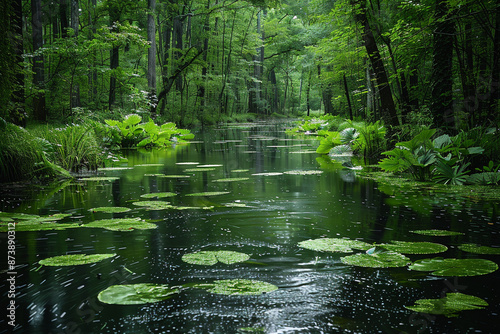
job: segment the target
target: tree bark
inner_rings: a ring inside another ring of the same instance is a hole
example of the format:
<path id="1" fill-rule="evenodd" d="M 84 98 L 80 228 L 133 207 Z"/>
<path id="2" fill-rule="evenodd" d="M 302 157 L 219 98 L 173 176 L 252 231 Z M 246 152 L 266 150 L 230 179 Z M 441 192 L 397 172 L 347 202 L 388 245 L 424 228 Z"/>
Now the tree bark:
<path id="1" fill-rule="evenodd" d="M 381 117 L 386 125 L 386 126 L 390 127 L 399 125 L 396 109 L 388 79 L 387 73 L 372 30 L 370 26 L 366 12 L 366 0 L 350 0 L 355 7 L 355 18 L 358 23 L 360 23 L 363 29 L 363 37 L 364 45 L 371 63 L 377 84 L 377 88 L 379 92 L 381 103 Z"/>
<path id="2" fill-rule="evenodd" d="M 436 26 L 433 35 L 434 40 L 433 45 L 432 82 L 432 95 L 431 110 L 434 120 L 434 126 L 437 128 L 442 128 L 455 129 L 455 119 L 453 109 L 453 84 L 452 80 L 453 42 L 455 31 L 454 23 L 449 16 L 447 3 L 443 0 L 436 0 L 435 9 L 435 18 Z"/>
<path id="3" fill-rule="evenodd" d="M 113 107 L 116 101 L 116 89 L 117 81 L 116 76 L 112 73 L 110 76 L 109 92 L 108 105 L 110 111 Z M 109 8 L 110 26 L 112 27 L 111 31 L 116 31 L 115 23 L 119 22 L 120 18 L 120 11 L 115 6 L 110 6 Z M 110 53 L 110 66 L 111 72 L 119 67 L 119 46 L 114 46 Z"/>
<path id="4" fill-rule="evenodd" d="M 156 86 L 156 31 L 155 22 L 156 0 L 148 0 L 148 5 L 147 28 L 147 39 L 150 44 L 150 48 L 148 50 L 148 68 L 147 72 L 148 88 L 148 92 L 150 104 L 150 110 L 152 117 L 156 116 L 157 99 L 156 92 L 157 87 Z"/>
<path id="5" fill-rule="evenodd" d="M 22 0 L 14 0 L 12 4 L 13 6 L 13 13 L 12 24 L 14 31 L 14 47 L 16 71 L 15 78 L 15 86 L 12 95 L 15 111 L 14 115 L 11 118 L 13 122 L 19 125 L 25 125 L 26 120 L 25 117 L 25 95 L 24 91 L 25 87 L 24 82 L 24 75 L 22 71 L 23 55 L 24 50 L 23 45 Z"/>
<path id="6" fill-rule="evenodd" d="M 33 116 L 35 120 L 45 122 L 47 119 L 47 114 L 45 98 L 45 94 L 43 90 L 45 85 L 44 81 L 44 58 L 42 53 L 37 53 L 43 46 L 42 16 L 41 4 L 41 0 L 31 0 L 32 14 L 32 27 L 33 51 L 35 55 L 33 58 L 33 83 L 35 87 L 39 91 L 34 94 L 33 101 Z"/>
<path id="7" fill-rule="evenodd" d="M 499 115 L 498 106 L 499 101 L 500 97 L 500 6 L 497 5 L 495 13 L 495 27 L 493 45 L 493 60 L 491 76 L 490 83 L 490 98 L 489 105 L 490 109 L 488 115 L 488 120 L 494 125 L 498 124 Z"/>
<path id="8" fill-rule="evenodd" d="M 71 0 L 71 27 L 73 30 L 75 39 L 79 35 L 79 0 Z M 80 96 L 80 89 L 78 83 L 74 83 L 74 77 L 72 76 L 71 84 L 72 88 L 70 91 L 71 97 L 70 106 L 70 110 L 75 107 L 81 107 Z"/>
<path id="9" fill-rule="evenodd" d="M 59 0 L 59 4 L 60 22 L 61 27 L 60 27 L 61 35 L 62 39 L 67 37 L 67 30 L 69 26 L 68 17 L 67 12 L 68 14 L 68 0 Z"/>
<path id="10" fill-rule="evenodd" d="M 348 88 L 346 77 L 345 73 L 343 76 L 343 81 L 345 93 L 347 100 L 349 113 L 349 117 L 352 122 L 353 119 L 353 112 L 351 103 L 350 94 Z"/>

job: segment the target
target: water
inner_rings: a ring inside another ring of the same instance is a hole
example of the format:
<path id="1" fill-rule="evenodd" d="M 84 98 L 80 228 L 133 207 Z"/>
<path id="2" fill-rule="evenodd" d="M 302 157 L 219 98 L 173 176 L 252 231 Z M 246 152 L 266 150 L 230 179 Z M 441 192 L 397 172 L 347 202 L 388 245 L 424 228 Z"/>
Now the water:
<path id="1" fill-rule="evenodd" d="M 485 258 L 498 262 L 499 256 L 480 256 L 461 252 L 456 246 L 468 242 L 500 247 L 497 203 L 422 189 L 395 190 L 358 177 L 354 171 L 339 168 L 340 164 L 326 163 L 315 154 L 317 141 L 293 138 L 283 132 L 283 124 L 256 124 L 211 129 L 197 134 L 198 142 L 162 151 L 126 153 L 130 169 L 104 172 L 103 175 L 120 177 L 113 182 L 76 182 L 52 191 L 34 191 L 27 198 L 3 194 L 1 210 L 41 214 L 72 213 L 64 222 L 84 222 L 115 217 L 139 217 L 152 220 L 159 229 L 121 232 L 90 228 L 16 233 L 16 333 L 411 333 L 492 333 L 499 320 L 499 271 L 483 276 L 455 278 L 436 277 L 404 268 L 374 269 L 347 266 L 341 263 L 342 254 L 317 253 L 297 246 L 300 241 L 323 237 L 344 237 L 379 243 L 394 240 L 440 242 L 450 247 L 447 252 L 435 256 Z M 212 294 L 200 289 L 188 289 L 171 299 L 157 303 L 125 306 L 103 304 L 97 300 L 97 293 L 114 284 L 156 283 L 178 285 L 238 278 L 266 281 L 279 287 L 278 291 L 256 296 L 229 296 Z M 423 298 L 439 298 L 452 291 L 478 296 L 491 304 L 485 310 L 465 311 L 455 318 L 415 313 L 403 307 Z M 252 254 L 249 262 L 231 265 L 197 266 L 181 262 L 182 255 L 200 250 L 231 250 Z M 117 253 L 116 257 L 96 264 L 68 267 L 40 267 L 38 261 L 47 257 L 75 253 Z M 132 205 L 146 192 L 176 192 L 176 197 L 164 199 L 177 206 L 215 207 L 211 210 L 171 210 L 149 211 Z M 448 229 L 466 233 L 455 237 L 428 237 L 412 234 L 411 229 Z M 87 210 L 101 206 L 125 206 L 134 210 L 120 214 L 92 213 Z M 252 175 L 297 170 L 324 170 L 321 175 Z M 218 166 L 206 172 L 185 172 L 194 166 L 187 162 Z M 230 194 L 207 197 L 190 197 L 186 194 L 222 190 Z M 213 180 L 231 177 L 249 177 L 247 181 L 218 183 Z M 162 178 L 151 174 L 190 175 L 190 178 Z M 2 300 L 8 301 L 6 279 L 2 279 Z M 0 328 L 10 328 L 3 316 Z M 434 256 L 410 255 L 412 260 Z M 226 207 L 227 202 L 246 206 Z M 1 259 L 2 268 L 6 268 L 6 256 Z"/>

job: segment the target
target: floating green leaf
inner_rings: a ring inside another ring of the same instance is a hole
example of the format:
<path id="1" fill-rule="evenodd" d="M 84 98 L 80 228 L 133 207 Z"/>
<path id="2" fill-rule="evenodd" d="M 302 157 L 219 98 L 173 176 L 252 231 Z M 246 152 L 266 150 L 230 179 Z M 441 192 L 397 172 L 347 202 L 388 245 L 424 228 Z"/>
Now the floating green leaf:
<path id="1" fill-rule="evenodd" d="M 423 235 L 430 236 L 448 236 L 463 235 L 464 233 L 452 231 L 444 230 L 431 229 L 429 230 L 418 230 L 410 231 L 410 232 Z"/>
<path id="2" fill-rule="evenodd" d="M 196 166 L 198 168 L 210 168 L 221 167 L 224 165 L 220 164 L 208 164 L 204 165 L 200 165 Z"/>
<path id="3" fill-rule="evenodd" d="M 192 176 L 188 175 L 160 175 L 160 177 L 165 178 L 189 178 Z"/>
<path id="4" fill-rule="evenodd" d="M 97 220 L 83 225 L 84 227 L 95 228 L 102 228 L 114 231 L 131 231 L 135 229 L 144 230 L 149 229 L 153 229 L 157 228 L 157 225 L 150 223 L 144 221 L 139 218 L 124 218 L 120 219 L 109 219 Z"/>
<path id="5" fill-rule="evenodd" d="M 119 177 L 87 177 L 85 178 L 81 178 L 77 180 L 82 181 L 86 181 L 109 182 L 114 181 L 119 179 Z"/>
<path id="6" fill-rule="evenodd" d="M 159 201 L 138 201 L 131 203 L 134 205 L 143 207 L 149 210 L 159 210 L 170 209 L 174 207 L 169 203 L 171 202 Z"/>
<path id="7" fill-rule="evenodd" d="M 117 171 L 133 169 L 133 167 L 101 167 L 103 168 L 98 168 L 98 171 Z"/>
<path id="8" fill-rule="evenodd" d="M 404 267 L 411 262 L 409 258 L 400 253 L 389 251 L 370 254 L 360 253 L 348 256 L 342 257 L 341 258 L 342 263 L 355 266 L 374 268 Z"/>
<path id="9" fill-rule="evenodd" d="M 96 207 L 98 208 L 93 208 L 89 209 L 89 211 L 94 212 L 113 213 L 120 213 L 127 212 L 131 210 L 130 208 L 122 207 Z"/>
<path id="10" fill-rule="evenodd" d="M 458 248 L 463 251 L 478 254 L 479 254 L 500 255 L 500 248 L 498 247 L 494 247 L 484 246 L 473 244 L 462 244 L 464 245 L 459 245 Z"/>
<path id="11" fill-rule="evenodd" d="M 159 192 L 157 193 L 150 193 L 141 195 L 140 197 L 145 198 L 149 198 L 147 199 L 154 198 L 160 198 L 173 197 L 177 195 L 176 193 L 170 192 Z"/>
<path id="12" fill-rule="evenodd" d="M 19 232 L 24 231 L 32 231 L 55 230 L 63 230 L 69 228 L 75 228 L 80 226 L 74 223 L 68 224 L 56 223 L 56 222 L 72 215 L 70 214 L 65 214 L 61 213 L 44 216 L 30 214 L 16 213 L 6 213 L 2 212 L 0 218 L 0 232 L 7 232 L 9 229 L 8 224 L 15 221 L 15 230 Z"/>
<path id="13" fill-rule="evenodd" d="M 198 162 L 176 162 L 177 165 L 197 165 L 200 163 Z"/>
<path id="14" fill-rule="evenodd" d="M 415 242 L 395 241 L 391 241 L 391 244 L 384 244 L 378 245 L 388 250 L 404 254 L 432 254 L 444 252 L 449 248 L 441 244 L 428 242 Z"/>
<path id="15" fill-rule="evenodd" d="M 170 298 L 182 290 L 180 287 L 169 287 L 168 285 L 148 283 L 144 283 L 140 284 L 120 285 L 113 285 L 102 291 L 98 295 L 99 301 L 108 304 L 129 305 L 151 303 L 158 302 Z"/>
<path id="16" fill-rule="evenodd" d="M 483 309 L 489 304 L 486 301 L 478 297 L 459 293 L 447 293 L 446 297 L 438 299 L 425 299 L 417 300 L 414 306 L 405 306 L 406 308 L 416 312 L 445 315 L 447 317 L 456 317 L 459 311 Z"/>
<path id="17" fill-rule="evenodd" d="M 222 191 L 220 192 L 204 192 L 196 193 L 186 194 L 186 196 L 198 197 L 199 196 L 215 196 L 228 194 L 231 192 Z"/>
<path id="18" fill-rule="evenodd" d="M 139 164 L 133 166 L 135 167 L 157 167 L 164 166 L 164 164 L 156 163 L 153 163 L 149 164 Z"/>
<path id="19" fill-rule="evenodd" d="M 243 177 L 239 178 L 226 178 L 214 180 L 213 182 L 237 182 L 249 180 L 249 178 Z"/>
<path id="20" fill-rule="evenodd" d="M 212 293 L 228 295 L 257 295 L 274 291 L 278 289 L 278 287 L 269 283 L 261 281 L 254 280 L 240 279 L 232 279 L 228 280 L 224 280 L 216 281 L 211 284 L 198 284 L 193 287 L 198 288 L 203 288 Z"/>
<path id="21" fill-rule="evenodd" d="M 217 170 L 214 168 L 191 168 L 189 169 L 185 169 L 184 172 L 204 172 Z"/>
<path id="22" fill-rule="evenodd" d="M 285 171 L 284 174 L 295 175 L 318 175 L 323 173 L 323 171 L 319 170 L 295 170 L 291 171 Z"/>
<path id="23" fill-rule="evenodd" d="M 489 274 L 497 270 L 498 266 L 496 263 L 489 260 L 481 259 L 469 259 L 443 258 L 437 257 L 439 258 L 424 259 L 416 261 L 408 267 L 412 270 L 421 271 L 430 271 L 432 275 L 441 276 L 473 276 Z"/>
<path id="24" fill-rule="evenodd" d="M 251 174 L 254 176 L 276 176 L 283 175 L 283 173 L 281 172 L 262 172 L 264 173 L 259 173 Z"/>
<path id="25" fill-rule="evenodd" d="M 247 169 L 234 169 L 236 170 L 231 170 L 232 173 L 242 173 L 249 172 L 249 170 Z"/>
<path id="26" fill-rule="evenodd" d="M 213 265 L 219 262 L 226 264 L 230 264 L 247 261 L 250 257 L 249 255 L 244 253 L 232 251 L 201 251 L 199 252 L 186 254 L 182 256 L 182 260 L 187 263 L 199 265 Z"/>
<path id="27" fill-rule="evenodd" d="M 357 240 L 344 239 L 336 238 L 320 238 L 318 239 L 311 239 L 299 242 L 299 248 L 300 247 L 316 251 L 331 252 L 339 252 L 348 253 L 353 252 L 353 249 L 364 250 L 368 250 L 372 246 L 365 242 Z"/>
<path id="28" fill-rule="evenodd" d="M 94 254 L 90 255 L 84 254 L 72 254 L 68 255 L 65 255 L 52 257 L 44 259 L 38 262 L 42 265 L 49 266 L 68 266 L 81 265 L 99 262 L 105 259 L 116 256 L 116 254 Z"/>

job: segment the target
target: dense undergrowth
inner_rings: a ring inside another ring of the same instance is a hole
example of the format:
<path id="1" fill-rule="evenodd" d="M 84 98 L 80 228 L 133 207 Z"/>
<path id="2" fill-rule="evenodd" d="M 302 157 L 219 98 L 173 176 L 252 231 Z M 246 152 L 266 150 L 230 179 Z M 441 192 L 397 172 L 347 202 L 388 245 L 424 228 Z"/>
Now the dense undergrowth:
<path id="1" fill-rule="evenodd" d="M 396 136 L 396 144 L 390 148 L 385 127 L 379 122 L 371 123 L 367 122 L 346 120 L 339 116 L 324 115 L 316 117 L 307 117 L 297 122 L 295 127 L 288 130 L 290 133 L 312 135 L 320 137 L 320 144 L 315 152 L 321 154 L 328 155 L 333 159 L 344 156 L 361 156 L 367 164 L 377 163 L 378 167 L 386 172 L 404 176 L 416 181 L 422 182 L 431 181 L 437 183 L 453 185 L 473 184 L 484 185 L 500 185 L 500 143 L 496 140 L 497 132 L 495 128 L 486 128 L 478 127 L 471 129 L 458 131 L 456 135 L 450 135 L 424 125 L 418 124 L 412 128 L 408 126 L 402 127 L 392 136 Z"/>
<path id="2" fill-rule="evenodd" d="M 115 119 L 106 119 L 98 120 L 86 118 L 76 123 L 61 125 L 32 125 L 25 128 L 6 122 L 0 118 L 0 182 L 33 181 L 51 180 L 58 177 L 69 178 L 73 173 L 92 172 L 105 165 L 108 158 L 116 156 L 112 153 L 122 148 L 141 148 L 166 147 L 192 139 L 194 135 L 188 129 L 178 129 L 174 123 L 167 122 L 159 125 L 150 119 L 143 121 L 142 117 L 136 114 L 131 114 L 123 117 L 119 116 Z"/>

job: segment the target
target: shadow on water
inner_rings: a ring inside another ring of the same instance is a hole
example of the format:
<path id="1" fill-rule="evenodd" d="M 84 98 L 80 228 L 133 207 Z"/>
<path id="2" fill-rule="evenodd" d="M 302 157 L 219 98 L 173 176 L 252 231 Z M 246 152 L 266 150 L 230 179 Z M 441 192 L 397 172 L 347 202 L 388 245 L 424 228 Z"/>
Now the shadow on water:
<path id="1" fill-rule="evenodd" d="M 26 197 L 15 211 L 35 214 L 72 213 L 63 222 L 87 223 L 95 220 L 126 217 L 139 217 L 159 225 L 156 230 L 113 231 L 95 228 L 78 228 L 59 231 L 20 232 L 16 234 L 16 333 L 365 333 L 455 333 L 476 332 L 491 333 L 499 317 L 499 272 L 477 277 L 437 277 L 403 268 L 375 269 L 346 266 L 339 260 L 346 253 L 320 253 L 298 247 L 298 242 L 322 237 L 359 239 L 369 243 L 380 243 L 395 240 L 441 242 L 449 247 L 444 257 L 479 257 L 459 251 L 457 245 L 470 242 L 499 247 L 499 223 L 493 203 L 457 198 L 447 194 L 424 194 L 407 189 L 404 194 L 387 191 L 375 182 L 357 177 L 354 171 L 341 169 L 340 163 L 321 169 L 314 151 L 318 143 L 314 139 L 290 137 L 279 124 L 245 124 L 209 130 L 197 134 L 197 142 L 163 151 L 130 151 L 123 169 L 103 171 L 102 176 L 115 176 L 116 180 L 97 182 L 76 181 L 42 195 Z M 279 289 L 270 293 L 252 296 L 230 296 L 213 294 L 201 289 L 186 289 L 177 296 L 158 303 L 122 306 L 100 303 L 97 298 L 99 292 L 114 284 L 158 283 L 176 286 L 239 278 L 263 281 L 276 285 Z M 414 313 L 404 307 L 422 298 L 438 298 L 453 290 L 483 298 L 491 305 L 484 310 L 463 312 L 456 318 Z M 231 250 L 250 254 L 250 261 L 229 265 L 197 266 L 181 261 L 182 255 L 202 250 Z M 117 253 L 115 257 L 95 264 L 67 267 L 42 267 L 37 262 L 47 257 L 75 253 Z M 135 205 L 142 195 L 155 192 L 173 192 L 177 196 L 161 199 L 180 209 L 150 210 Z M 450 237 L 429 237 L 413 234 L 412 230 L 433 228 L 460 231 L 465 235 Z M 92 212 L 88 209 L 104 206 L 118 206 L 132 209 L 124 213 Z M 3 211 L 13 211 L 6 203 L 13 199 L 5 197 L 1 201 Z M 7 299 L 7 286 L 4 278 L 1 283 L 2 299 Z M 297 174 L 287 171 L 323 171 L 317 174 Z M 1 328 L 7 327 L 5 318 L 0 320 Z M 2 268 L 6 268 L 6 259 L 2 258 Z M 498 261 L 495 256 L 480 256 Z M 418 255 L 411 260 L 429 257 Z"/>

